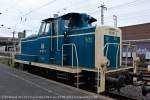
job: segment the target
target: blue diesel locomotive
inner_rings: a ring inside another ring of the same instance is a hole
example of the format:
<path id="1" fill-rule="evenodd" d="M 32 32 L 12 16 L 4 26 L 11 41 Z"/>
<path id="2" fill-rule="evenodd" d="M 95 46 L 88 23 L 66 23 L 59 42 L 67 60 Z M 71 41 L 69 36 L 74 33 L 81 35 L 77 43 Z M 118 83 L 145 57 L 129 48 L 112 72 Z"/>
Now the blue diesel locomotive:
<path id="1" fill-rule="evenodd" d="M 121 88 L 122 84 L 127 82 L 132 84 L 132 78 L 125 72 L 133 72 L 135 66 L 126 67 L 121 65 L 121 59 L 122 61 L 121 53 L 122 49 L 121 48 L 122 39 L 121 34 L 121 29 L 117 28 L 105 26 L 92 26 L 92 23 L 96 21 L 96 19 L 86 14 L 82 13 L 70 13 L 54 18 L 49 18 L 42 21 L 38 35 L 30 36 L 21 40 L 21 45 L 20 49 L 21 49 L 20 53 L 15 55 L 15 64 L 20 67 L 22 64 L 25 69 L 30 69 L 39 68 L 40 71 L 47 71 L 46 75 L 51 77 L 55 79 L 66 80 L 72 82 L 75 86 L 83 88 L 87 88 L 87 87 L 91 88 L 95 90 L 99 93 L 103 92 L 109 88 Z M 40 70 L 41 67 L 45 70 Z"/>

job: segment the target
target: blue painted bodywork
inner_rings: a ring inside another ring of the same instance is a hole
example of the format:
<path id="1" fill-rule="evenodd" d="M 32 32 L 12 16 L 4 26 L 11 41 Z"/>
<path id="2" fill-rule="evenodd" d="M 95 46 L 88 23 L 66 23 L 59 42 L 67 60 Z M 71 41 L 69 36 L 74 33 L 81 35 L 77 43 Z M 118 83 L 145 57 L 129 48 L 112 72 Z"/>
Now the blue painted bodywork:
<path id="1" fill-rule="evenodd" d="M 16 55 L 15 58 L 19 60 L 34 62 L 49 64 L 53 64 L 60 65 L 62 64 L 62 45 L 65 44 L 75 44 L 77 49 L 77 54 L 79 62 L 79 66 L 85 68 L 95 68 L 95 34 L 96 27 L 91 25 L 92 22 L 96 21 L 95 19 L 90 16 L 86 14 L 72 13 L 70 13 L 57 18 L 50 18 L 45 20 L 44 19 L 42 23 L 52 23 L 52 27 L 49 27 L 47 34 L 40 34 L 42 33 L 40 30 L 38 35 L 31 37 L 26 38 L 21 40 L 21 54 Z M 63 61 L 64 65 L 72 66 L 72 47 L 70 46 L 64 46 L 64 54 Z M 115 59 L 110 57 L 112 56 L 110 52 L 114 52 L 117 50 L 113 48 L 115 47 L 111 47 L 111 49 L 108 53 L 108 58 L 110 59 L 114 59 L 110 62 L 111 64 L 112 65 L 108 67 L 112 67 L 115 66 Z M 73 58 L 73 64 L 75 68 L 76 66 L 76 60 L 75 49 L 73 52 L 74 57 Z M 113 40 L 111 36 L 106 36 L 110 41 L 108 42 L 115 42 L 115 40 Z M 66 28 L 65 21 L 66 20 L 70 20 Z M 117 38 L 117 44 L 120 40 L 120 38 Z M 51 40 L 51 35 L 53 36 L 52 41 Z M 57 44 L 58 42 L 58 46 L 57 48 Z M 55 23 L 57 22 L 58 24 Z M 107 42 L 106 40 L 105 43 Z M 115 55 L 114 53 L 113 56 Z"/>

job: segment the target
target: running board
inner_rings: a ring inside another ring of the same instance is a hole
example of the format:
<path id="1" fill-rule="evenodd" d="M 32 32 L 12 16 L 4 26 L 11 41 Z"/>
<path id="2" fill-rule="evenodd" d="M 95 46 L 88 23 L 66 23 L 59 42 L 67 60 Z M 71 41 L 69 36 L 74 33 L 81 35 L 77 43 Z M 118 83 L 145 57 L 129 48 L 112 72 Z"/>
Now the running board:
<path id="1" fill-rule="evenodd" d="M 28 65 L 32 65 L 38 67 L 46 68 L 59 71 L 71 73 L 81 73 L 82 71 L 81 67 L 80 69 L 79 67 L 77 71 L 77 68 L 73 68 L 70 66 L 63 66 L 50 64 L 46 64 L 34 62 L 25 61 L 19 60 L 14 59 L 16 60 L 13 61 L 20 63 L 27 64 Z"/>

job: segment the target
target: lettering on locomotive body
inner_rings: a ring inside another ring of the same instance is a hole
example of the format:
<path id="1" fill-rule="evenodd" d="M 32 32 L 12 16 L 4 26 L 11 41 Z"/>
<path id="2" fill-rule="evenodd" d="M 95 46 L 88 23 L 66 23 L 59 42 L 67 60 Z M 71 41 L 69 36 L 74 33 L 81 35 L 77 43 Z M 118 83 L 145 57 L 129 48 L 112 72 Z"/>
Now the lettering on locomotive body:
<path id="1" fill-rule="evenodd" d="M 85 37 L 85 42 L 92 42 L 93 40 L 93 38 L 91 37 Z"/>
<path id="2" fill-rule="evenodd" d="M 44 43 L 41 43 L 41 49 L 44 49 L 45 47 Z"/>

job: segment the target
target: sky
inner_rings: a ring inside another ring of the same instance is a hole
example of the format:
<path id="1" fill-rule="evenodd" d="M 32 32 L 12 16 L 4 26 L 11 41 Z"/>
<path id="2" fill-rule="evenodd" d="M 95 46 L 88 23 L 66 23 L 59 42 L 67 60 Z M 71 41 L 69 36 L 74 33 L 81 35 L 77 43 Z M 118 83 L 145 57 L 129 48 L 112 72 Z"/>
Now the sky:
<path id="1" fill-rule="evenodd" d="M 55 14 L 63 15 L 64 14 L 71 12 L 86 13 L 94 17 L 98 20 L 95 24 L 100 25 L 100 18 L 101 14 L 99 6 L 104 3 L 107 8 L 107 9 L 104 13 L 104 25 L 114 26 L 113 16 L 114 15 L 118 16 L 117 17 L 117 21 L 118 27 L 123 26 L 135 25 L 136 24 L 149 23 L 150 21 L 150 0 L 0 0 L 0 13 L 2 13 L 0 16 L 0 36 L 7 37 L 12 37 L 12 32 L 15 31 L 16 33 L 20 31 L 27 30 L 27 35 L 36 34 L 38 33 L 39 28 L 41 20 L 44 19 L 51 17 Z"/>

